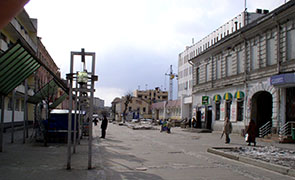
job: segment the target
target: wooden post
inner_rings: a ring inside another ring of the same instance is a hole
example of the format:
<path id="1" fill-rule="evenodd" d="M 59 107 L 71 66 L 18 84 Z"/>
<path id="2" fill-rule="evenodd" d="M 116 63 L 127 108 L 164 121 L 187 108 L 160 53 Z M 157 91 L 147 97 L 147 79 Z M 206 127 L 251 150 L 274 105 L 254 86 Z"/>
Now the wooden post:
<path id="1" fill-rule="evenodd" d="M 11 126 L 11 143 L 14 143 L 14 127 L 15 113 L 15 88 L 12 93 L 12 111 Z"/>
<path id="2" fill-rule="evenodd" d="M 4 105 L 5 97 L 3 94 L 1 97 L 2 101 L 1 102 L 1 116 L 0 131 L 0 152 L 3 152 L 3 148 L 4 142 L 3 138 L 4 124 L 4 108 L 5 110 Z"/>
<path id="3" fill-rule="evenodd" d="M 23 121 L 24 119 L 23 126 L 23 143 L 26 143 L 26 137 L 28 136 L 27 133 L 27 129 L 26 131 L 27 127 L 27 117 L 28 119 L 27 113 L 28 115 L 27 109 L 28 111 L 27 104 L 28 89 L 27 82 L 27 78 L 25 81 L 25 88 L 24 103 L 24 117 Z"/>
<path id="4" fill-rule="evenodd" d="M 76 134 L 77 130 L 76 131 L 77 127 L 76 123 L 77 121 L 77 91 L 78 90 L 75 90 L 75 106 L 74 110 L 75 108 L 74 119 L 74 130 L 73 141 L 74 139 L 73 153 L 76 153 L 76 136 L 77 138 Z M 77 89 L 77 85 L 78 85 L 77 80 L 76 81 L 76 89 Z"/>
<path id="5" fill-rule="evenodd" d="M 68 134 L 67 151 L 67 170 L 70 170 L 71 168 L 71 133 L 72 111 L 72 96 L 73 74 L 73 58 L 74 56 L 72 52 L 71 56 L 70 67 L 70 73 L 67 77 L 70 83 L 69 84 L 69 105 L 68 122 Z"/>

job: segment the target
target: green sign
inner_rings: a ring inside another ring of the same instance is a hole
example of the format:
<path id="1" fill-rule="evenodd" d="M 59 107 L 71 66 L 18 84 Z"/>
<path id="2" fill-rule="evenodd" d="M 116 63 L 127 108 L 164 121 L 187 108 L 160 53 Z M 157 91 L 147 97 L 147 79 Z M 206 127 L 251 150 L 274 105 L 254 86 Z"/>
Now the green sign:
<path id="1" fill-rule="evenodd" d="M 209 96 L 202 96 L 202 105 L 208 105 L 209 103 Z"/>

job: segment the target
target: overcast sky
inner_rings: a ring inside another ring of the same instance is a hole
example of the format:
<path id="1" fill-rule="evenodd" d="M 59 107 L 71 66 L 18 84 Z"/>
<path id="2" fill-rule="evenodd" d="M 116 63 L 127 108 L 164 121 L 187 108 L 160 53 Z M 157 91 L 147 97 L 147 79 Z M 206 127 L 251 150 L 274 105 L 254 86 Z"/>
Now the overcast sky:
<path id="1" fill-rule="evenodd" d="M 63 79 L 68 72 L 69 74 L 70 51 L 80 51 L 84 47 L 86 52 L 96 52 L 96 73 L 99 77 L 98 81 L 95 85 L 96 89 L 95 96 L 105 100 L 105 105 L 110 106 L 112 100 L 116 97 L 121 97 L 130 91 L 132 92 L 140 87 L 141 90 L 150 89 L 157 87 L 169 89 L 168 77 L 165 77 L 165 73 L 169 73 L 169 67 L 173 64 L 173 71 L 177 73 L 178 54 L 183 52 L 186 46 L 192 44 L 192 37 L 195 43 L 240 13 L 244 10 L 245 0 L 82 0 L 49 0 L 45 1 L 31 0 L 25 7 L 30 17 L 38 19 L 38 36 L 42 38 L 43 43 L 61 71 Z M 248 0 L 246 4 L 249 12 L 253 12 L 258 8 L 272 10 L 283 4 L 286 0 Z M 75 70 L 81 70 L 80 64 L 77 59 Z M 177 81 L 174 81 L 174 98 L 176 98 L 176 91 Z"/>

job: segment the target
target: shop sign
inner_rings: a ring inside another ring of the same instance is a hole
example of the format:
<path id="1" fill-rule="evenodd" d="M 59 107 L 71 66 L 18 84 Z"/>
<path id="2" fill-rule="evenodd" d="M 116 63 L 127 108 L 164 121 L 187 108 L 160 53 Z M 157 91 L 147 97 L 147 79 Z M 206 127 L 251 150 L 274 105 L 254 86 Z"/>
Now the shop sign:
<path id="1" fill-rule="evenodd" d="M 202 105 L 208 105 L 209 103 L 209 96 L 202 96 Z"/>

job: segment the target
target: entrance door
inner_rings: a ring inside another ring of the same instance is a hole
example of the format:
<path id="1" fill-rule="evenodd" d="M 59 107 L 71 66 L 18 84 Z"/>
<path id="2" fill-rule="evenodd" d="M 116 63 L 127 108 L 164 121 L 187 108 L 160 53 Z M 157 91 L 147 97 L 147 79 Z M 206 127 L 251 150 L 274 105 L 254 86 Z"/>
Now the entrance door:
<path id="1" fill-rule="evenodd" d="M 208 107 L 207 115 L 207 119 L 206 128 L 211 130 L 212 126 L 211 128 L 212 120 L 212 107 L 210 107 L 212 106 Z"/>
<path id="2" fill-rule="evenodd" d="M 197 113 L 197 117 L 196 128 L 202 128 L 201 118 L 203 117 L 201 117 L 202 115 L 201 111 L 198 110 Z"/>
<path id="3" fill-rule="evenodd" d="M 253 95 L 252 99 L 251 118 L 252 119 L 255 121 L 257 127 L 256 131 L 256 135 L 259 135 L 259 128 L 265 124 L 270 121 L 271 123 L 272 119 L 272 108 L 273 104 L 272 100 L 272 96 L 269 92 L 265 91 L 260 91 Z"/>

